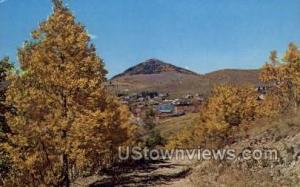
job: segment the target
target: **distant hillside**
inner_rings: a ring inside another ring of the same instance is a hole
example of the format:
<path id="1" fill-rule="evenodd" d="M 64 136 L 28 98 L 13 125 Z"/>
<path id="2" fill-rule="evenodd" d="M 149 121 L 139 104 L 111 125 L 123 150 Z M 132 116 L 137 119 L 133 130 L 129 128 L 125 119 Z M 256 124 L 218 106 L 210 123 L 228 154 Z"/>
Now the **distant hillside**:
<path id="1" fill-rule="evenodd" d="M 186 69 L 172 65 L 173 64 L 166 63 L 160 60 L 156 59 L 150 59 L 143 62 L 141 63 L 129 68 L 122 73 L 113 77 L 113 79 L 122 76 L 130 75 L 149 74 L 158 74 L 168 72 L 174 72 L 186 74 L 192 74 L 196 75 L 196 73 Z"/>
<path id="2" fill-rule="evenodd" d="M 209 94 L 212 87 L 216 84 L 224 83 L 241 84 L 250 84 L 259 85 L 259 70 L 237 70 L 231 69 L 212 72 L 204 75 L 200 75 L 194 72 L 164 62 L 156 59 L 150 59 L 146 61 L 130 68 L 118 75 L 117 75 L 110 80 L 110 86 L 115 93 L 125 92 L 129 93 L 145 91 L 156 91 L 164 93 L 169 93 L 171 96 L 176 97 L 184 95 L 197 93 L 205 95 Z"/>
<path id="3" fill-rule="evenodd" d="M 246 83 L 258 85 L 260 83 L 259 79 L 259 75 L 260 71 L 258 70 L 251 70 L 231 69 L 223 69 L 225 70 L 220 70 L 205 74 L 204 76 L 211 81 L 212 85 L 213 84 L 219 83 L 218 84 L 223 83 L 242 84 L 248 84 Z"/>
<path id="4" fill-rule="evenodd" d="M 191 74 L 185 74 L 174 72 L 165 72 L 157 74 L 146 74 L 130 75 L 120 76 L 110 81 L 112 86 L 113 84 L 113 89 L 117 92 L 127 92 L 129 93 L 145 91 L 157 91 L 163 93 L 168 93 L 172 96 L 180 96 L 184 95 L 188 93 L 208 93 L 209 81 L 202 78 L 202 76 Z"/>

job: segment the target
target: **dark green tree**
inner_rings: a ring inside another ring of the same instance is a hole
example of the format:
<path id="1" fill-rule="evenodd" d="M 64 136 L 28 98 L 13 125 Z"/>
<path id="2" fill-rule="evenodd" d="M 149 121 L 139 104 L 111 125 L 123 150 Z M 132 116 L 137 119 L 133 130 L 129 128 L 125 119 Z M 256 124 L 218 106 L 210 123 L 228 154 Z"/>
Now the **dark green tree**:
<path id="1" fill-rule="evenodd" d="M 5 117 L 5 113 L 11 111 L 11 107 L 10 107 L 5 104 L 7 87 L 8 85 L 7 76 L 9 72 L 12 68 L 12 66 L 9 62 L 9 58 L 5 56 L 0 62 L 0 144 L 6 141 L 7 141 L 7 135 L 10 131 L 10 129 L 8 125 Z M 8 154 L 0 147 L 0 186 L 2 182 L 1 180 L 5 177 L 8 172 L 10 168 L 9 159 Z"/>

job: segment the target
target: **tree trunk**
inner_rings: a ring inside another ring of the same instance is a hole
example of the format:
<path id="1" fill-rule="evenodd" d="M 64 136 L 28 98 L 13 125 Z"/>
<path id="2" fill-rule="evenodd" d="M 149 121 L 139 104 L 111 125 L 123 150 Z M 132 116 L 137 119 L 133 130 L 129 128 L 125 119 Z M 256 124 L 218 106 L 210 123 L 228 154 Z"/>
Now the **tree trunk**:
<path id="1" fill-rule="evenodd" d="M 69 167 L 68 158 L 66 154 L 63 154 L 62 157 L 62 178 L 61 185 L 59 186 L 64 187 L 69 187 L 70 185 L 69 174 L 69 170 L 68 165 Z"/>
<path id="2" fill-rule="evenodd" d="M 62 167 L 61 176 L 61 182 L 60 186 L 63 187 L 69 187 L 70 185 L 69 170 L 68 155 L 66 154 L 66 150 L 64 150 L 64 152 L 61 156 Z M 68 117 L 67 114 L 67 98 L 64 93 L 63 95 L 62 93 L 62 116 L 66 118 Z M 67 138 L 67 130 L 65 129 L 63 130 L 62 131 L 62 138 L 63 140 Z"/>

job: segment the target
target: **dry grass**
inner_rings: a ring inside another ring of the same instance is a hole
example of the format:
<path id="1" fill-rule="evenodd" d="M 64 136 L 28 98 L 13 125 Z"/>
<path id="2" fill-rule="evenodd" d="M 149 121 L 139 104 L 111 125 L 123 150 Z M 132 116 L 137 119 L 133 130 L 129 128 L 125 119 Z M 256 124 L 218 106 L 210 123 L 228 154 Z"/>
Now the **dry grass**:
<path id="1" fill-rule="evenodd" d="M 294 113 L 286 114 L 271 120 L 260 120 L 248 127 L 247 134 L 247 139 L 246 137 L 230 147 L 236 150 L 241 150 L 246 147 L 250 146 L 253 148 L 263 149 L 264 148 L 274 148 L 279 151 L 280 158 L 280 162 L 264 162 L 263 166 L 261 162 L 257 162 L 252 160 L 239 163 L 228 162 L 224 161 L 220 162 L 212 161 L 206 161 L 198 164 L 192 175 L 191 174 L 190 179 L 195 186 L 210 186 L 215 187 L 219 186 L 230 187 L 249 187 L 256 186 L 260 187 L 293 186 L 299 186 L 300 178 L 299 172 L 300 170 L 300 161 L 296 158 L 298 153 L 300 157 L 300 112 Z"/>
<path id="2" fill-rule="evenodd" d="M 174 117 L 166 119 L 161 120 L 159 124 L 156 128 L 160 131 L 161 135 L 168 140 L 171 138 L 172 138 L 178 134 L 182 130 L 187 127 L 192 127 L 194 124 L 195 118 L 196 120 L 199 115 L 198 113 L 189 113 L 185 115 L 178 117 Z"/>
<path id="3" fill-rule="evenodd" d="M 224 165 L 212 162 L 208 162 L 203 168 L 199 169 L 193 173 L 191 177 L 191 181 L 195 186 L 208 187 L 217 187 L 221 186 L 228 187 L 251 187 L 255 186 L 260 187 L 277 187 L 281 186 L 272 181 L 270 174 L 264 171 L 252 172 L 249 170 L 245 170 Z"/>

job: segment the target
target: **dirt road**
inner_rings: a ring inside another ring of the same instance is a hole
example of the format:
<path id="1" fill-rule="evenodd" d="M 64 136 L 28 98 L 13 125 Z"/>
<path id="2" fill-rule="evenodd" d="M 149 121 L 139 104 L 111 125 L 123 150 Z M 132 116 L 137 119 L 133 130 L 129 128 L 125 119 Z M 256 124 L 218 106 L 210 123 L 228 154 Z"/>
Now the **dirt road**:
<path id="1" fill-rule="evenodd" d="M 155 161 L 139 166 L 127 171 L 120 171 L 118 172 L 114 171 L 115 175 L 97 176 L 93 176 L 78 180 L 71 187 L 81 187 L 85 186 L 96 187 L 125 186 L 138 186 L 142 187 L 149 186 L 165 187 L 170 186 L 178 187 L 180 186 L 191 187 L 191 185 L 186 177 L 191 173 L 193 162 L 186 159 L 182 160 L 175 160 L 159 161 Z"/>

